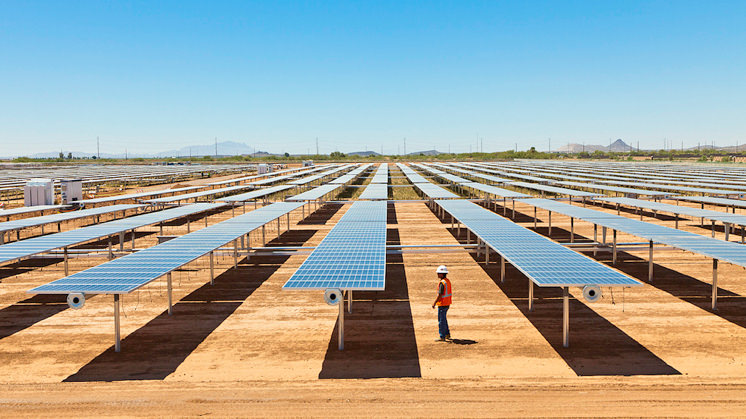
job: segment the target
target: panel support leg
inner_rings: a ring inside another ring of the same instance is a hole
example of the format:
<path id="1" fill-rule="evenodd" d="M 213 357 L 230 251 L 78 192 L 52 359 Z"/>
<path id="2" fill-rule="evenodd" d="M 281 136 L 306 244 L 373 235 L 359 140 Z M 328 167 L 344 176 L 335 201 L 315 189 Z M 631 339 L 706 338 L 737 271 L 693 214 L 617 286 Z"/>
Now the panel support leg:
<path id="1" fill-rule="evenodd" d="M 500 259 L 500 268 L 501 266 L 500 277 L 501 283 L 504 282 L 505 278 L 505 259 L 501 254 Z"/>
<path id="2" fill-rule="evenodd" d="M 68 261 L 69 257 L 68 256 L 68 247 L 64 247 L 64 272 L 65 276 L 68 276 L 69 272 L 68 265 L 69 267 Z"/>
<path id="3" fill-rule="evenodd" d="M 211 250 L 211 252 L 209 252 L 209 256 L 210 274 L 210 284 L 214 286 L 214 254 Z"/>
<path id="4" fill-rule="evenodd" d="M 233 245 L 234 245 L 233 248 L 234 264 L 234 268 L 237 268 L 238 256 L 238 241 L 235 239 L 234 238 Z"/>
<path id="5" fill-rule="evenodd" d="M 597 254 L 598 244 L 598 225 L 596 224 L 594 224 L 594 248 L 593 252 L 594 258 Z"/>
<path id="6" fill-rule="evenodd" d="M 612 233 L 612 238 L 613 242 L 612 245 L 613 261 L 613 265 L 616 265 L 617 261 L 617 231 L 615 228 Z"/>
<path id="7" fill-rule="evenodd" d="M 649 241 L 649 257 L 648 276 L 648 281 L 652 283 L 653 279 L 653 240 Z"/>
<path id="8" fill-rule="evenodd" d="M 120 352 L 121 350 L 120 322 L 120 298 L 119 294 L 114 294 L 114 318 L 115 340 L 115 352 Z"/>
<path id="9" fill-rule="evenodd" d="M 551 237 L 552 226 L 551 215 L 552 217 L 552 212 L 550 211 L 548 211 L 548 236 Z"/>
<path id="10" fill-rule="evenodd" d="M 718 266 L 718 259 L 713 259 L 713 271 L 712 276 L 713 274 L 712 287 L 712 310 L 717 310 L 717 299 L 718 287 L 717 282 L 718 274 L 717 276 L 718 270 L 717 272 Z"/>
<path id="11" fill-rule="evenodd" d="M 563 287 L 563 347 L 569 347 L 569 287 Z"/>
<path id="12" fill-rule="evenodd" d="M 123 251 L 124 233 L 124 232 L 123 231 L 119 233 L 119 249 L 121 253 Z"/>
<path id="13" fill-rule="evenodd" d="M 344 350 L 344 299 L 340 299 L 339 304 L 338 302 L 339 307 L 338 324 L 338 350 Z"/>
<path id="14" fill-rule="evenodd" d="M 533 308 L 534 292 L 534 285 L 533 281 L 529 279 L 529 291 L 528 302 L 529 312 L 533 312 L 534 306 Z"/>
<path id="15" fill-rule="evenodd" d="M 349 290 L 348 293 L 348 313 L 352 313 L 352 290 Z"/>
<path id="16" fill-rule="evenodd" d="M 538 229 L 537 228 L 537 209 L 538 208 L 534 207 L 534 230 Z"/>
<path id="17" fill-rule="evenodd" d="M 172 274 L 170 271 L 167 275 L 167 283 L 168 305 L 168 315 L 172 315 Z"/>
<path id="18" fill-rule="evenodd" d="M 570 242 L 573 243 L 574 243 L 574 219 L 572 216 L 570 219 Z"/>

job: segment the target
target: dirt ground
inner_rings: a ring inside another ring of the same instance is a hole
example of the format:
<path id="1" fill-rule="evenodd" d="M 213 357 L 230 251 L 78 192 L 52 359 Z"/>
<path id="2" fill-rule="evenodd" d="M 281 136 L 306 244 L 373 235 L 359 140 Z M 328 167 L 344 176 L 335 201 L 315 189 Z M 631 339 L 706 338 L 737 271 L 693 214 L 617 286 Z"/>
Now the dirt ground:
<path id="1" fill-rule="evenodd" d="M 675 250 L 656 251 L 654 283 L 647 283 L 647 251 L 622 252 L 616 268 L 646 283 L 643 287 L 605 292 L 602 300 L 594 305 L 583 302 L 579 289 L 571 289 L 570 348 L 562 348 L 561 323 L 562 304 L 559 289 L 536 289 L 535 311 L 527 311 L 528 280 L 509 265 L 505 282 L 501 284 L 496 256 L 489 265 L 466 250 L 456 248 L 442 254 L 413 250 L 387 256 L 387 291 L 354 293 L 352 312 L 345 317 L 345 351 L 337 351 L 336 308 L 324 304 L 321 292 L 287 292 L 280 288 L 305 258 L 305 254 L 252 256 L 233 267 L 232 255 L 218 256 L 216 285 L 210 285 L 206 260 L 200 259 L 174 273 L 174 313 L 169 317 L 163 279 L 123 298 L 122 352 L 113 351 L 113 308 L 111 296 L 93 296 L 80 311 L 69 309 L 62 296 L 30 296 L 26 290 L 64 276 L 61 259 L 35 259 L 0 268 L 0 414 L 10 416 L 438 416 L 461 417 L 530 416 L 744 416 L 746 410 L 746 288 L 742 268 L 720 264 L 720 308 L 713 313 L 710 305 L 711 259 Z M 389 204 L 388 244 L 456 244 L 466 241 L 421 202 Z M 269 246 L 317 245 L 349 206 L 329 203 L 302 219 L 300 210 L 292 214 L 290 230 L 268 230 Z M 435 296 L 435 266 L 448 264 L 455 300 L 448 317 L 455 343 L 437 343 L 436 313 L 430 306 Z M 561 242 L 569 239 L 569 218 L 553 214 L 552 238 Z M 517 203 L 517 223 L 533 228 L 533 207 Z M 158 228 L 138 230 L 136 247 L 154 246 Z M 72 273 L 103 262 L 104 257 L 82 257 L 71 260 Z M 701 226 L 698 220 L 681 220 L 681 229 L 709 236 L 710 225 Z M 592 224 L 575 222 L 576 236 L 592 237 Z M 186 223 L 176 221 L 167 226 L 166 234 L 186 234 Z M 645 220 L 673 227 L 673 217 L 645 215 Z M 209 225 L 230 218 L 231 210 L 209 214 Z M 546 211 L 539 211 L 538 232 L 547 235 Z M 595 258 L 611 266 L 611 254 L 601 253 Z M 618 242 L 640 242 L 638 238 L 619 234 Z M 260 234 L 252 234 L 252 247 L 261 245 Z M 192 220 L 192 230 L 204 226 L 203 220 Z"/>

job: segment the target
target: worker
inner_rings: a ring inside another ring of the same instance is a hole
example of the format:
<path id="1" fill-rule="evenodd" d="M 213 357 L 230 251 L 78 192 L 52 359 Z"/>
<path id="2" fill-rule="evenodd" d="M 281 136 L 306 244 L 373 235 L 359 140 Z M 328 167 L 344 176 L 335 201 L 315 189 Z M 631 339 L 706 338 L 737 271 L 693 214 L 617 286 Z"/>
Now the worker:
<path id="1" fill-rule="evenodd" d="M 448 270 L 445 265 L 441 265 L 436 269 L 436 273 L 439 279 L 438 292 L 436 299 L 432 306 L 433 310 L 438 305 L 438 325 L 440 338 L 437 341 L 445 342 L 451 340 L 450 332 L 447 320 L 447 312 L 452 302 L 452 289 L 450 280 L 447 278 Z"/>

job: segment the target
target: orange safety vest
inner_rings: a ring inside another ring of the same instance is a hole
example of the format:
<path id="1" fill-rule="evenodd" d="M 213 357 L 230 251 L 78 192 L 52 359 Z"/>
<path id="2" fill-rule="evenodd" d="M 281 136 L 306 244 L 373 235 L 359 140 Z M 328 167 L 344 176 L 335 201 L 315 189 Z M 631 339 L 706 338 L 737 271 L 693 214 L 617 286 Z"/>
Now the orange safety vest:
<path id="1" fill-rule="evenodd" d="M 443 278 L 439 283 L 438 288 L 438 292 L 440 292 L 440 284 L 443 284 L 444 288 L 444 292 L 441 296 L 440 300 L 435 304 L 438 306 L 450 306 L 452 303 L 452 292 L 451 283 L 448 278 Z"/>

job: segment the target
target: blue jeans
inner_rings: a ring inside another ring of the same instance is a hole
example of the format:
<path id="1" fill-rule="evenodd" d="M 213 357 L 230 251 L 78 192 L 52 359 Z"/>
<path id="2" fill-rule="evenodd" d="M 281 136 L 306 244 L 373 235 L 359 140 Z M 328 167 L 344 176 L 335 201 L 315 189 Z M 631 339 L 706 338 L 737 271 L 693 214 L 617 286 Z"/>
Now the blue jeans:
<path id="1" fill-rule="evenodd" d="M 448 335 L 450 335 L 450 332 L 447 320 L 447 312 L 450 306 L 438 306 L 438 325 L 440 338 L 444 338 Z"/>

